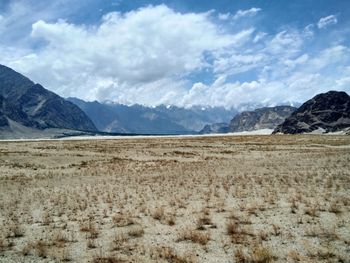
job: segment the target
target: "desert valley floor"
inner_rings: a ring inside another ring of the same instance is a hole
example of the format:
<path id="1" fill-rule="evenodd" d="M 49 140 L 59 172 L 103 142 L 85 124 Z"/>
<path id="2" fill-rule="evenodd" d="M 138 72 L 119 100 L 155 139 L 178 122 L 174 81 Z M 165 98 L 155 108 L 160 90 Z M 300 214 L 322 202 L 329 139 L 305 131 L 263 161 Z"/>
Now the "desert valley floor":
<path id="1" fill-rule="evenodd" d="M 327 136 L 307 135 L 293 136 L 277 135 L 273 136 L 232 136 L 153 138 L 130 138 L 111 140 L 97 140 L 0 142 L 0 262 L 134 262 L 333 262 L 350 262 L 350 136 Z"/>

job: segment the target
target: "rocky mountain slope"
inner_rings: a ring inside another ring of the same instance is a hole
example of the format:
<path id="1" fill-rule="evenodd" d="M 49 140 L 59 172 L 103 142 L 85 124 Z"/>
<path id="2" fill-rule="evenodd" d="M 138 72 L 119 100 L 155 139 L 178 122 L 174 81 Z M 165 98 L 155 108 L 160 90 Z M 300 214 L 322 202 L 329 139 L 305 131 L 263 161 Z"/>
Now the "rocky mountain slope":
<path id="1" fill-rule="evenodd" d="M 68 98 L 68 100 L 74 103 L 82 109 L 91 119 L 99 130 L 107 132 L 127 133 L 148 134 L 180 134 L 197 133 L 204 125 L 218 121 L 222 121 L 226 122 L 231 119 L 235 112 L 234 110 L 228 110 L 218 107 L 200 107 L 184 108 L 173 106 L 168 106 L 162 105 L 155 107 L 148 107 L 140 105 L 133 105 L 129 106 L 125 105 L 112 103 L 88 102 L 75 98 Z"/>
<path id="2" fill-rule="evenodd" d="M 206 134 L 219 133 L 228 133 L 229 131 L 228 123 L 215 123 L 213 124 L 209 124 L 205 125 L 203 129 L 198 133 L 202 134 Z"/>
<path id="3" fill-rule="evenodd" d="M 350 97 L 346 92 L 330 91 L 329 92 L 317 95 L 313 98 L 307 101 L 300 107 L 296 111 L 274 130 L 274 133 L 296 134 L 301 133 L 308 133 L 316 131 L 323 132 L 336 132 L 350 127 Z"/>
<path id="4" fill-rule="evenodd" d="M 52 128 L 86 131 L 97 131 L 93 123 L 81 109 L 72 103 L 67 101 L 54 93 L 47 90 L 39 84 L 36 84 L 24 76 L 5 66 L 0 65 L 0 128 L 2 132 L 10 132 L 19 127 L 42 130 Z"/>
<path id="5" fill-rule="evenodd" d="M 239 114 L 234 117 L 231 121 L 229 125 L 229 132 L 235 132 L 250 131 L 264 129 L 273 129 L 280 124 L 296 110 L 296 108 L 289 106 L 278 106 L 274 107 L 266 107 L 257 109 L 253 111 L 246 111 Z"/>

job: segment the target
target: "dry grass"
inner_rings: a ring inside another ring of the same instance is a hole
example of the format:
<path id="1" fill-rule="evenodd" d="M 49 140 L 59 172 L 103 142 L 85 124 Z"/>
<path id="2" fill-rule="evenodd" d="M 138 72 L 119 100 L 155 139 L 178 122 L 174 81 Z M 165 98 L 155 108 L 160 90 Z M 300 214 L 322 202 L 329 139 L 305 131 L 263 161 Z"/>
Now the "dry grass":
<path id="1" fill-rule="evenodd" d="M 274 259 L 274 257 L 270 249 L 261 245 L 256 245 L 258 246 L 253 247 L 251 253 L 251 257 L 250 262 L 255 263 L 265 263 L 272 262 Z"/>
<path id="2" fill-rule="evenodd" d="M 122 263 L 126 261 L 119 259 L 121 258 L 115 257 L 97 257 L 93 258 L 92 262 L 95 263 Z"/>
<path id="3" fill-rule="evenodd" d="M 48 246 L 45 242 L 41 241 L 37 241 L 31 245 L 31 249 L 36 252 L 35 253 L 38 257 L 45 258 L 48 256 Z"/>
<path id="4" fill-rule="evenodd" d="M 174 251 L 175 250 L 169 247 L 157 247 L 152 254 L 152 258 L 158 261 L 163 260 L 167 261 L 165 262 L 180 263 L 193 263 L 197 262 L 195 258 L 192 254 L 180 255 Z"/>
<path id="5" fill-rule="evenodd" d="M 226 136 L 217 137 L 97 140 L 65 141 L 0 142 L 0 262 L 179 262 L 293 262 L 350 262 L 348 250 L 350 242 L 350 136 Z"/>
<path id="6" fill-rule="evenodd" d="M 152 214 L 153 219 L 157 220 L 161 220 L 163 219 L 165 215 L 164 208 L 162 207 L 157 207 Z"/>
<path id="7" fill-rule="evenodd" d="M 192 230 L 187 228 L 183 230 L 182 230 L 180 234 L 179 235 L 178 241 L 190 241 L 194 243 L 199 243 L 197 244 L 205 245 L 210 241 L 210 237 L 208 233 L 204 233 L 197 230 Z"/>
<path id="8" fill-rule="evenodd" d="M 142 237 L 144 234 L 144 230 L 142 226 L 135 226 L 129 230 L 128 233 L 129 236 L 135 238 Z"/>
<path id="9" fill-rule="evenodd" d="M 115 226 L 120 227 L 128 226 L 134 224 L 134 222 L 132 218 L 131 219 L 131 215 L 127 214 L 117 214 L 113 216 L 112 219 Z"/>

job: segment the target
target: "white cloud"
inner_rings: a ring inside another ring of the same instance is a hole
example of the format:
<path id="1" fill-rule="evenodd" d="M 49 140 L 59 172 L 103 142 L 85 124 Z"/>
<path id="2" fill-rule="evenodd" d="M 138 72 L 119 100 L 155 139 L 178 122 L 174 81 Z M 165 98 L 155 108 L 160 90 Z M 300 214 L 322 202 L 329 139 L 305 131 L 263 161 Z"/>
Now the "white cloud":
<path id="1" fill-rule="evenodd" d="M 337 86 L 338 86 L 342 89 L 347 89 L 350 85 L 350 77 L 345 77 L 341 78 L 337 80 L 336 79 Z"/>
<path id="2" fill-rule="evenodd" d="M 271 106 L 285 104 L 291 105 L 296 102 L 303 102 L 319 93 L 326 92 L 330 90 L 344 90 L 350 92 L 349 87 L 350 79 L 346 73 L 342 72 L 331 74 L 323 74 L 316 71 L 318 70 L 312 70 L 311 63 L 308 62 L 305 56 L 298 58 L 299 67 L 295 67 L 288 75 L 281 75 L 277 78 L 270 76 L 266 78 L 260 78 L 256 80 L 241 82 L 231 82 L 220 79 L 221 75 L 212 85 L 206 85 L 202 83 L 195 83 L 190 90 L 190 91 L 184 94 L 182 104 L 187 105 L 205 104 L 209 100 L 212 106 L 224 106 L 228 107 L 233 106 L 242 110 L 259 106 Z M 273 71 L 278 71 L 281 64 L 272 67 Z M 309 71 L 304 72 L 303 67 L 309 67 Z M 219 85 L 215 84 L 219 81 Z"/>
<path id="3" fill-rule="evenodd" d="M 18 0 L 16 1 L 10 1 L 6 11 L 2 16 L 2 19 L 0 19 L 0 35 L 2 36 L 0 39 L 0 43 L 5 42 L 10 42 L 13 44 L 18 38 L 22 38 L 24 32 L 28 32 L 31 28 L 31 24 L 36 21 L 40 18 L 45 19 L 49 19 L 54 16 L 52 12 L 46 12 L 52 4 L 44 3 L 47 5 L 43 5 L 39 2 L 28 3 L 28 1 L 22 0 Z"/>
<path id="4" fill-rule="evenodd" d="M 310 66 L 315 70 L 321 70 L 325 68 L 330 66 L 333 67 L 337 64 L 342 65 L 346 64 L 350 59 L 350 49 L 344 46 L 340 45 L 336 45 L 325 49 L 323 50 L 316 56 L 310 61 Z"/>
<path id="5" fill-rule="evenodd" d="M 0 63 L 10 66 L 62 96 L 74 96 L 88 100 L 109 100 L 128 104 L 137 103 L 149 105 L 168 104 L 187 106 L 198 104 L 229 107 L 233 106 L 242 107 L 247 104 L 272 105 L 293 102 L 302 102 L 320 92 L 336 89 L 349 91 L 350 55 L 349 47 L 338 42 L 327 43 L 315 49 L 310 48 L 319 31 L 314 31 L 315 25 L 310 25 L 301 28 L 287 27 L 275 34 L 258 31 L 258 27 L 242 27 L 232 30 L 232 15 L 218 22 L 213 12 L 201 13 L 178 13 L 164 5 L 146 7 L 126 13 L 115 12 L 104 15 L 99 24 L 89 25 L 78 25 L 65 20 L 36 20 L 33 24 L 29 38 L 36 44 L 34 49 L 9 47 L 0 43 Z M 200 77 L 192 79 L 198 73 L 214 80 L 202 84 Z M 241 17 L 256 14 L 259 10 L 237 12 Z"/>
<path id="6" fill-rule="evenodd" d="M 267 59 L 265 55 L 260 53 L 261 54 L 246 54 L 232 53 L 232 54 L 218 58 L 214 63 L 214 73 L 235 74 L 236 74 L 249 71 L 262 65 L 263 61 Z"/>
<path id="7" fill-rule="evenodd" d="M 293 60 L 289 59 L 285 60 L 284 63 L 287 67 L 292 68 L 293 68 L 299 65 L 304 64 L 309 60 L 309 56 L 306 54 L 304 54 L 300 56 Z"/>
<path id="8" fill-rule="evenodd" d="M 307 25 L 304 29 L 303 32 L 306 38 L 312 38 L 314 35 L 314 30 L 313 30 L 315 26 L 313 25 L 315 24 L 311 24 Z"/>
<path id="9" fill-rule="evenodd" d="M 294 54 L 298 52 L 300 49 L 303 43 L 303 39 L 302 35 L 298 32 L 288 31 L 283 31 L 278 33 L 277 33 L 268 44 L 266 49 L 270 53 L 274 55 L 282 54 L 285 56 L 289 56 Z"/>
<path id="10" fill-rule="evenodd" d="M 230 74 L 232 75 L 247 72 L 253 70 L 259 69 L 280 63 L 284 69 L 288 69 L 287 65 L 289 62 L 289 68 L 294 62 L 295 57 L 300 51 L 304 43 L 302 32 L 295 31 L 284 31 L 280 32 L 275 35 L 270 36 L 262 32 L 258 32 L 253 36 L 254 30 L 250 30 L 245 36 L 243 44 L 239 45 L 231 46 L 223 51 L 217 52 L 215 54 L 215 59 L 213 65 L 213 72 L 219 74 Z"/>
<path id="11" fill-rule="evenodd" d="M 104 16 L 99 26 L 79 26 L 60 20 L 55 23 L 48 23 L 41 20 L 33 24 L 31 36 L 45 41 L 46 45 L 33 56 L 22 57 L 10 62 L 16 68 L 27 74 L 35 80 L 64 96 L 74 95 L 87 99 L 104 98 L 117 99 L 106 92 L 113 88 L 117 90 L 121 87 L 126 90 L 131 89 L 152 83 L 156 86 L 163 81 L 180 77 L 207 66 L 203 53 L 214 51 L 241 41 L 251 30 L 241 32 L 236 35 L 225 34 L 211 20 L 209 13 L 189 13 L 183 14 L 175 12 L 164 5 L 153 7 L 151 6 L 123 14 L 117 13 L 110 13 Z M 148 103 L 146 94 L 143 94 L 142 102 Z"/>
<path id="12" fill-rule="evenodd" d="M 224 13 L 219 13 L 218 16 L 219 19 L 224 21 L 229 19 L 231 15 L 230 13 L 226 13 L 222 14 Z"/>
<path id="13" fill-rule="evenodd" d="M 95 6 L 96 6 L 97 0 L 57 0 L 53 1 L 41 0 L 10 0 L 2 6 L 1 14 L 3 18 L 0 24 L 0 44 L 13 46 L 16 45 L 23 47 L 30 43 L 31 39 L 27 38 L 32 28 L 32 24 L 40 20 L 43 20 L 49 22 L 56 21 L 60 18 L 68 17 L 73 18 L 78 14 L 79 18 L 83 14 L 82 10 L 88 10 Z M 97 12 L 89 12 L 89 17 L 96 13 Z"/>
<path id="14" fill-rule="evenodd" d="M 254 43 L 256 43 L 264 39 L 267 35 L 268 34 L 264 32 L 260 32 L 258 33 L 257 33 L 253 40 Z"/>
<path id="15" fill-rule="evenodd" d="M 185 96 L 182 103 L 186 105 L 192 105 L 204 103 L 206 99 L 216 106 L 234 106 L 243 109 L 248 105 L 262 105 L 291 104 L 295 102 L 302 102 L 321 92 L 325 92 L 331 89 L 350 91 L 348 84 L 350 68 L 350 48 L 340 45 L 335 45 L 312 54 L 302 53 L 303 40 L 304 32 L 293 31 L 289 32 L 284 31 L 272 36 L 268 36 L 262 49 L 259 45 L 249 45 L 249 49 L 234 50 L 230 53 L 221 54 L 214 63 L 214 70 L 218 75 L 217 79 L 211 84 L 196 83 Z M 229 82 L 227 77 L 245 72 L 251 72 L 251 70 L 257 70 L 261 72 L 258 77 L 252 76 L 252 80 L 248 81 Z"/>
<path id="16" fill-rule="evenodd" d="M 262 11 L 260 10 L 262 9 L 253 7 L 247 10 L 238 10 L 236 13 L 233 17 L 234 20 L 241 19 L 239 18 L 246 17 L 250 17 L 255 16 L 258 12 Z"/>
<path id="17" fill-rule="evenodd" d="M 318 22 L 317 25 L 319 29 L 325 28 L 331 25 L 333 25 L 337 24 L 338 21 L 335 15 L 329 15 L 329 16 L 321 18 Z"/>

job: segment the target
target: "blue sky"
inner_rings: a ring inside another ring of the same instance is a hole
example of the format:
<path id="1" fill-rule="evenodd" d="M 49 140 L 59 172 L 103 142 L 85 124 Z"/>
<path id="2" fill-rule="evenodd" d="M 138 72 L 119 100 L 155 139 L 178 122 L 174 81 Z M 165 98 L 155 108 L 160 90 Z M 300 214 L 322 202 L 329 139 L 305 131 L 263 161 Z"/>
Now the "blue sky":
<path id="1" fill-rule="evenodd" d="M 113 101 L 128 104 L 138 103 L 147 105 L 172 104 L 181 106 L 202 105 L 233 107 L 242 107 L 246 105 L 272 105 L 302 102 L 321 92 L 336 90 L 350 91 L 350 2 L 346 0 L 296 0 L 292 1 L 266 0 L 224 0 L 212 1 L 184 0 L 180 1 L 68 0 L 45 1 L 41 0 L 1 0 L 0 5 L 0 63 L 11 67 L 64 97 L 75 96 L 86 100 Z"/>

